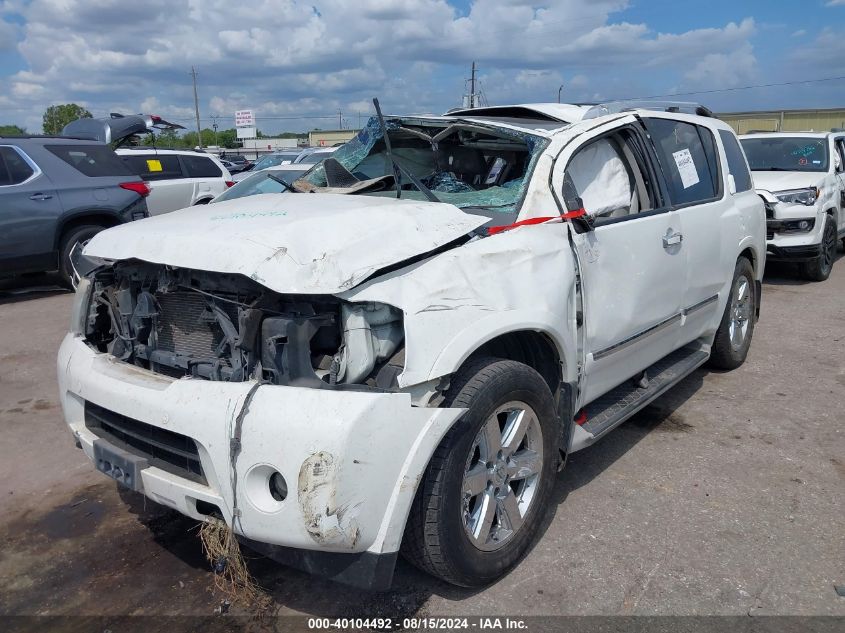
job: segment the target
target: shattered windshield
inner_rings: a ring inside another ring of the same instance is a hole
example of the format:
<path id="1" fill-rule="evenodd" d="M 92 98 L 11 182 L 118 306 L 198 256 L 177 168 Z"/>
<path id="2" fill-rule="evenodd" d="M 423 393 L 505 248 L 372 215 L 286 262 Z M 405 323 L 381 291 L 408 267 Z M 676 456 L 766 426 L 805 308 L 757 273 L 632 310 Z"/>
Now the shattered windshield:
<path id="1" fill-rule="evenodd" d="M 827 139 L 815 137 L 761 137 L 740 139 L 752 171 L 789 171 L 826 172 L 828 167 Z"/>
<path id="2" fill-rule="evenodd" d="M 386 120 L 394 161 L 406 172 L 414 176 L 442 202 L 453 204 L 459 208 L 480 207 L 507 213 L 516 213 L 536 162 L 547 143 L 546 139 L 527 133 L 467 122 L 436 121 L 412 118 Z M 396 197 L 397 189 L 396 177 L 377 118 L 372 117 L 356 137 L 335 151 L 329 160 L 317 166 L 296 183 L 297 188 L 313 191 Z M 428 200 L 427 196 L 406 177 L 399 173 L 401 199 Z"/>

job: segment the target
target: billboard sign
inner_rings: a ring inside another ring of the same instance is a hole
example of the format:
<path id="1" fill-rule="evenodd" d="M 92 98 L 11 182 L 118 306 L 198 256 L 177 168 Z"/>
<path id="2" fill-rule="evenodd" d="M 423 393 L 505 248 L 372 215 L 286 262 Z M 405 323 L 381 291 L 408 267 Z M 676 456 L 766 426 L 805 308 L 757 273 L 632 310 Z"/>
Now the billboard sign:
<path id="1" fill-rule="evenodd" d="M 256 138 L 257 134 L 255 127 L 239 127 L 236 129 L 237 139 L 249 139 Z"/>
<path id="2" fill-rule="evenodd" d="M 235 112 L 235 127 L 255 127 L 255 121 L 254 112 L 251 110 L 240 110 Z"/>

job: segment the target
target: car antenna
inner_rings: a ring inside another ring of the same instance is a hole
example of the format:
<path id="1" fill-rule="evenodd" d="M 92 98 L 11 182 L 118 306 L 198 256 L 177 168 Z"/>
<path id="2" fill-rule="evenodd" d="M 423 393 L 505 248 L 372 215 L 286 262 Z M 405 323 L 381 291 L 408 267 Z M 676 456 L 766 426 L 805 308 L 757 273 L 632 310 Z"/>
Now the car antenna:
<path id="1" fill-rule="evenodd" d="M 382 113 L 379 102 L 377 98 L 373 98 L 373 102 L 385 144 L 387 156 L 391 163 L 393 169 L 397 190 L 397 199 L 401 197 L 401 171 L 392 153 L 392 149 L 386 125 Z"/>
<path id="2" fill-rule="evenodd" d="M 373 102 L 386 147 L 386 153 L 392 165 L 397 186 L 397 199 L 401 197 L 401 175 L 405 174 L 408 178 L 427 199 L 432 202 L 440 202 L 433 192 L 418 179 L 415 175 L 401 167 L 395 159 L 392 153 L 392 149 L 388 134 L 387 128 L 383 117 L 379 103 L 377 98 L 373 98 Z"/>

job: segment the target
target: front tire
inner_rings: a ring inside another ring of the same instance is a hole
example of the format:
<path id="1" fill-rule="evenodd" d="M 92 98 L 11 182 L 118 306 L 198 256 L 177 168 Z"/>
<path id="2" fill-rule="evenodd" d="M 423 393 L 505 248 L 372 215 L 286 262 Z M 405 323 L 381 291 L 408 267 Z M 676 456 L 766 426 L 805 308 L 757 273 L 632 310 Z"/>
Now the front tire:
<path id="1" fill-rule="evenodd" d="M 454 375 L 443 406 L 469 409 L 447 434 L 435 452 L 419 486 L 407 524 L 402 547 L 402 554 L 417 567 L 452 584 L 470 587 L 489 584 L 510 570 L 531 547 L 540 529 L 555 479 L 558 451 L 559 426 L 552 395 L 545 381 L 534 369 L 516 361 L 482 358 L 469 363 Z"/>
<path id="2" fill-rule="evenodd" d="M 716 334 L 711 353 L 709 364 L 716 369 L 731 370 L 742 365 L 747 356 L 754 330 L 757 301 L 755 290 L 753 267 L 747 258 L 741 257 L 736 264 L 730 294 L 721 322 Z"/>
<path id="3" fill-rule="evenodd" d="M 99 225 L 82 225 L 68 230 L 62 237 L 60 244 L 59 255 L 59 273 L 63 285 L 71 290 L 75 289 L 78 281 L 75 279 L 74 270 L 70 258 L 73 249 L 77 244 L 84 246 L 95 235 L 106 228 Z"/>
<path id="4" fill-rule="evenodd" d="M 803 277 L 808 280 L 818 282 L 825 281 L 830 275 L 837 250 L 837 231 L 834 223 L 829 216 L 825 216 L 825 224 L 822 235 L 821 252 L 818 257 L 801 265 L 801 272 Z"/>

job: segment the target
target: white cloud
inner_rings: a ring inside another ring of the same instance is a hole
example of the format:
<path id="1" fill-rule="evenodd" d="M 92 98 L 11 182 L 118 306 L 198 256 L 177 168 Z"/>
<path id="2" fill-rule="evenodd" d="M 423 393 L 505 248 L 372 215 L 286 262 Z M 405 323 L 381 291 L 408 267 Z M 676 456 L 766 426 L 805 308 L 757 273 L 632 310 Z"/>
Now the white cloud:
<path id="1" fill-rule="evenodd" d="M 34 0 L 10 4 L 2 10 L 19 14 L 26 23 L 13 34 L 27 69 L 7 78 L 14 98 L 13 116 L 26 117 L 29 128 L 39 127 L 31 119 L 51 103 L 73 101 L 86 104 L 96 116 L 123 108 L 139 112 L 154 106 L 161 115 L 192 117 L 190 66 L 197 66 L 202 115 L 229 115 L 237 108 L 252 107 L 265 116 L 329 115 L 337 110 L 360 111 L 376 94 L 390 111 L 442 111 L 458 103 L 470 62 L 478 61 L 490 100 L 556 100 L 558 86 L 564 83 L 567 97 L 587 99 L 596 94 L 625 94 L 644 89 L 628 75 L 645 67 L 685 76 L 690 81 L 737 84 L 729 70 L 736 63 L 743 81 L 754 73 L 756 59 L 748 41 L 757 32 L 754 20 L 676 33 L 656 32 L 647 25 L 613 21 L 614 14 L 628 6 L 628 0 L 475 0 L 464 15 L 444 0 L 321 0 L 318 7 L 294 0 L 252 0 L 248 3 L 225 0 L 149 0 L 133 3 L 117 0 Z M 0 44 L 4 36 L 0 20 Z"/>
<path id="2" fill-rule="evenodd" d="M 845 6 L 845 0 L 828 0 L 825 5 L 827 7 Z"/>

